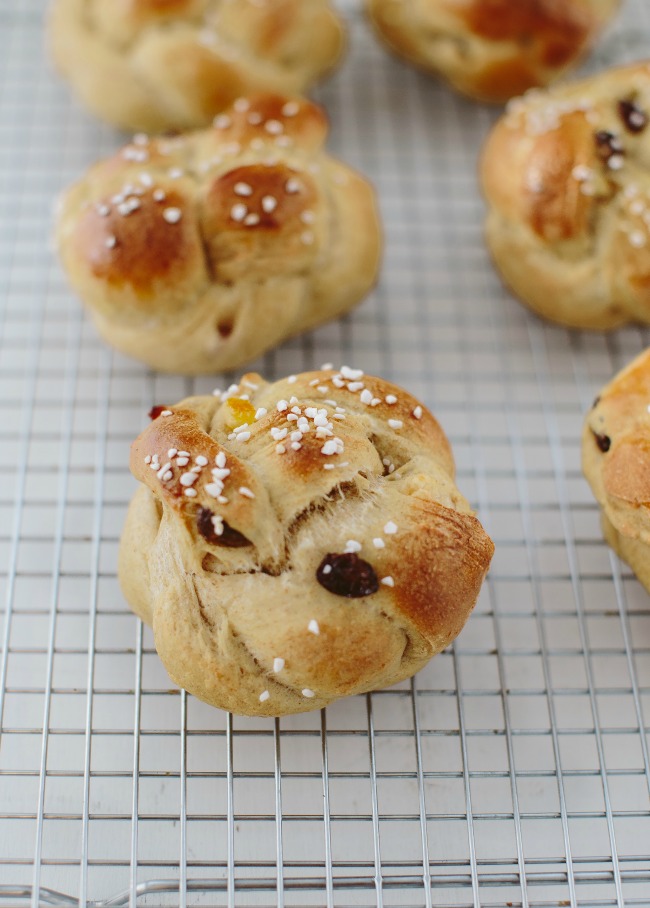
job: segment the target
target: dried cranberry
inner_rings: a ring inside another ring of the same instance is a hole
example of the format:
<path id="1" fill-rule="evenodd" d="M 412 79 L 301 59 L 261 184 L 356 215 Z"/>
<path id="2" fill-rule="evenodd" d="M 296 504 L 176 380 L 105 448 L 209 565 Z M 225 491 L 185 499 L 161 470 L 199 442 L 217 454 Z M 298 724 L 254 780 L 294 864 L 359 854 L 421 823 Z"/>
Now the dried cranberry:
<path id="1" fill-rule="evenodd" d="M 318 582 L 328 591 L 336 595 L 352 598 L 360 598 L 374 594 L 379 588 L 378 578 L 372 566 L 354 553 L 327 554 L 320 564 L 316 574 Z"/>
<path id="2" fill-rule="evenodd" d="M 594 137 L 599 157 L 606 163 L 614 156 L 624 154 L 624 148 L 619 138 L 613 133 L 606 131 L 598 131 Z"/>
<path id="3" fill-rule="evenodd" d="M 627 100 L 619 101 L 618 108 L 619 115 L 629 132 L 636 134 L 644 131 L 648 124 L 648 115 L 632 101 Z"/>
<path id="4" fill-rule="evenodd" d="M 599 434 L 592 430 L 596 443 L 601 452 L 606 453 L 608 452 L 611 446 L 611 440 L 609 436 L 603 434 Z"/>
<path id="5" fill-rule="evenodd" d="M 237 548 L 251 545 L 251 542 L 242 534 L 228 525 L 224 520 L 223 525 L 223 531 L 220 535 L 216 533 L 212 518 L 215 516 L 209 508 L 200 508 L 197 514 L 197 527 L 200 534 L 211 544 L 220 546 Z"/>
<path id="6" fill-rule="evenodd" d="M 161 414 L 161 413 L 167 409 L 167 407 L 158 405 L 151 408 L 148 414 L 150 419 L 153 420 L 157 419 Z"/>

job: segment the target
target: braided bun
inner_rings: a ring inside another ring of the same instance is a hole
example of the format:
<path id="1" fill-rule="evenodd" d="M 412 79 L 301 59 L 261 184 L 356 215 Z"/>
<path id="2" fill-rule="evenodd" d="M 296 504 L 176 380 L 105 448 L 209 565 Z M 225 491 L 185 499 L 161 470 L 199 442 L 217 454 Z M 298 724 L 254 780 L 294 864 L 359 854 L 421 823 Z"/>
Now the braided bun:
<path id="1" fill-rule="evenodd" d="M 455 88 L 471 97 L 488 102 L 502 103 L 532 87 L 545 86 L 575 65 L 592 45 L 604 25 L 620 6 L 620 0 L 367 0 L 370 18 L 378 34 L 392 50 L 427 70 L 445 77 Z"/>
<path id="2" fill-rule="evenodd" d="M 327 155 L 322 148 L 328 130 L 323 110 L 307 101 L 267 95 L 238 100 L 228 112 L 217 117 L 213 128 L 172 139 L 137 139 L 112 158 L 95 166 L 64 195 L 56 232 L 62 260 L 73 287 L 91 309 L 98 330 L 111 345 L 159 370 L 194 374 L 235 368 L 285 339 L 345 313 L 363 298 L 377 278 L 381 246 L 379 220 L 373 190 L 362 177 Z"/>
<path id="3" fill-rule="evenodd" d="M 51 43 L 56 64 L 86 106 L 100 117 L 127 131 L 161 132 L 172 129 L 182 130 L 204 126 L 240 96 L 262 91 L 290 94 L 301 93 L 337 63 L 343 48 L 343 27 L 328 0 L 53 0 L 50 25 Z"/>
<path id="4" fill-rule="evenodd" d="M 647 349 L 616 376 L 600 393 L 586 419 L 583 433 L 582 458 L 584 473 L 601 508 L 603 530 L 607 540 L 623 560 L 629 563 L 645 587 L 650 591 L 650 414 L 648 410 L 650 399 L 650 349 Z"/>
<path id="5" fill-rule="evenodd" d="M 153 626 L 156 648 L 173 680 L 201 699 L 241 714 L 275 716 L 319 708 L 337 698 L 393 684 L 412 675 L 456 637 L 471 613 L 493 553 L 493 545 L 455 486 L 452 453 L 439 424 L 415 398 L 393 385 L 346 368 L 296 375 L 270 385 L 253 373 L 220 397 L 196 397 L 151 413 L 153 421 L 132 446 L 131 470 L 143 484 L 131 503 L 120 549 L 119 574 L 123 590 L 135 613 Z"/>
<path id="6" fill-rule="evenodd" d="M 601 73 L 596 77 L 547 92 L 534 92 L 514 102 L 491 134 L 483 154 L 482 179 L 489 206 L 486 238 L 498 270 L 517 296 L 540 315 L 567 326 L 605 330 L 631 322 L 650 322 L 650 64 L 640 63 Z"/>

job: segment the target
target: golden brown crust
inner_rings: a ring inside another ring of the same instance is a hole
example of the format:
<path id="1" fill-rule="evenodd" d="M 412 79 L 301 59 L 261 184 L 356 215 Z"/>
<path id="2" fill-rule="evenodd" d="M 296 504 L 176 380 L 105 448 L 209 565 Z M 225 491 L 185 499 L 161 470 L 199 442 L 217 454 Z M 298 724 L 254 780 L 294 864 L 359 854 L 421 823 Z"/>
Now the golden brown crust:
<path id="1" fill-rule="evenodd" d="M 479 595 L 486 565 L 490 562 L 494 547 L 474 515 L 444 507 L 429 499 L 413 496 L 404 524 L 404 533 L 400 542 L 419 569 L 411 575 L 410 583 L 395 587 L 396 608 L 410 620 L 425 638 L 436 641 L 437 648 L 443 649 L 461 632 Z M 398 575 L 401 571 L 398 557 L 388 558 L 386 569 L 387 574 Z"/>
<path id="2" fill-rule="evenodd" d="M 105 196 L 82 212 L 74 233 L 72 255 L 86 262 L 93 279 L 116 292 L 127 286 L 133 290 L 133 299 L 143 304 L 146 309 L 155 308 L 157 294 L 164 293 L 165 282 L 184 282 L 197 270 L 201 270 L 203 265 L 201 240 L 192 201 L 175 191 L 167 191 L 164 204 L 153 199 L 152 190 L 148 189 L 139 196 L 131 197 L 138 202 L 137 214 L 124 215 L 119 212 L 120 205 L 129 206 L 128 202 L 114 204 L 109 196 Z M 183 215 L 177 223 L 166 222 L 162 212 L 168 208 L 178 209 Z M 109 209 L 108 215 L 103 216 L 98 212 Z"/>
<path id="3" fill-rule="evenodd" d="M 594 199 L 581 192 L 581 184 L 571 177 L 576 166 L 588 166 L 593 163 L 594 135 L 582 111 L 565 117 L 557 128 L 540 137 L 532 151 L 527 165 L 529 173 L 537 173 L 539 182 L 532 187 L 528 182 L 524 187 L 524 216 L 531 228 L 541 237 L 550 242 L 573 239 L 587 232 Z"/>
<path id="4" fill-rule="evenodd" d="M 605 330 L 630 322 L 650 322 L 650 173 L 647 165 L 650 148 L 650 64 L 643 62 L 605 72 L 595 77 L 547 92 L 533 92 L 513 103 L 487 139 L 481 160 L 481 178 L 489 209 L 485 236 L 497 267 L 513 293 L 540 315 L 569 326 Z"/>
<path id="5" fill-rule="evenodd" d="M 225 143 L 239 143 L 244 146 L 260 141 L 265 142 L 274 141 L 277 146 L 286 148 L 295 142 L 306 154 L 318 152 L 326 140 L 328 132 L 328 121 L 324 109 L 315 104 L 302 102 L 284 95 L 264 93 L 252 96 L 247 99 L 240 99 L 227 110 L 224 115 L 214 120 L 218 127 L 218 134 L 216 151 Z"/>
<path id="6" fill-rule="evenodd" d="M 576 48 L 583 44 L 595 17 L 586 4 L 568 3 L 563 0 L 521 0 L 516 5 L 507 0 L 476 0 L 464 5 L 452 4 L 447 0 L 448 9 L 455 9 L 459 18 L 467 23 L 470 30 L 475 34 L 493 41 L 520 41 L 529 36 L 540 45 L 539 57 L 549 66 L 559 66 L 573 57 Z"/>
<path id="7" fill-rule="evenodd" d="M 570 109 L 557 115 L 549 114 L 548 129 L 541 115 L 539 131 L 509 114 L 502 118 L 488 137 L 481 159 L 483 187 L 489 203 L 505 216 L 522 220 L 529 229 L 551 243 L 583 236 L 589 227 L 590 214 L 596 203 L 595 196 L 584 193 L 584 182 L 575 178 L 574 171 L 579 167 L 590 173 L 600 170 L 595 135 L 599 131 L 587 120 L 586 111 Z M 518 111 L 527 102 L 523 99 L 512 106 Z M 550 108 L 554 102 L 551 95 L 548 101 Z M 532 96 L 534 104 L 539 98 L 537 94 Z"/>
<path id="8" fill-rule="evenodd" d="M 612 380 L 602 391 L 586 418 L 583 436 L 582 458 L 584 472 L 601 507 L 609 541 L 626 560 L 630 560 L 626 553 L 633 553 L 634 561 L 630 561 L 638 574 L 639 551 L 646 550 L 646 564 L 650 563 L 650 441 L 650 350 L 646 350 Z M 647 587 L 650 583 L 650 570 L 647 566 L 640 578 Z"/>
<path id="9" fill-rule="evenodd" d="M 203 199 L 201 224 L 211 267 L 216 278 L 232 279 L 245 278 L 253 258 L 260 272 L 263 268 L 267 276 L 282 275 L 287 269 L 287 261 L 291 262 L 291 271 L 313 268 L 316 246 L 303 242 L 306 229 L 304 213 L 319 210 L 322 219 L 323 213 L 318 189 L 310 175 L 301 173 L 284 163 L 256 164 L 237 167 L 217 177 L 207 188 Z M 255 230 L 251 229 L 246 218 L 235 222 L 232 217 L 233 204 L 237 201 L 246 205 L 248 216 L 256 219 Z M 251 188 L 250 195 L 238 200 L 235 188 L 244 185 Z M 274 206 L 272 210 L 265 209 L 264 199 L 273 199 Z M 286 187 L 294 181 L 299 191 L 288 193 Z"/>
<path id="10" fill-rule="evenodd" d="M 118 127 L 132 131 L 158 132 L 203 126 L 241 95 L 264 91 L 289 94 L 301 93 L 337 63 L 343 48 L 343 26 L 328 0 L 192 0 L 54 0 L 50 18 L 50 39 L 57 66 L 89 108 Z"/>
<path id="11" fill-rule="evenodd" d="M 64 195 L 58 218 L 57 237 L 63 263 L 75 290 L 92 310 L 99 332 L 118 349 L 164 371 L 192 373 L 215 372 L 241 365 L 284 339 L 348 311 L 372 288 L 378 272 L 382 240 L 374 191 L 363 178 L 328 156 L 322 149 L 328 125 L 321 109 L 306 100 L 265 95 L 237 101 L 233 108 L 217 117 L 213 128 L 174 138 L 148 139 L 142 135 L 111 158 L 96 165 Z"/>
<path id="12" fill-rule="evenodd" d="M 369 15 L 379 35 L 394 51 L 430 71 L 444 76 L 460 91 L 480 100 L 501 103 L 533 87 L 546 85 L 574 66 L 591 46 L 603 26 L 619 7 L 619 0 L 519 0 L 515 3 L 510 0 L 367 0 Z"/>
<path id="13" fill-rule="evenodd" d="M 113 10 L 113 14 L 117 19 L 121 18 L 133 27 L 141 26 L 147 23 L 157 21 L 163 18 L 187 15 L 195 15 L 205 8 L 205 0 L 111 0 L 110 6 Z M 96 6 L 103 7 L 107 10 L 103 15 L 109 15 L 108 11 L 109 7 L 105 0 L 94 0 Z"/>
<path id="14" fill-rule="evenodd" d="M 292 376 L 271 386 L 252 373 L 226 393 L 153 408 L 151 424 L 132 445 L 131 470 L 143 484 L 132 502 L 121 544 L 119 573 L 123 589 L 136 614 L 153 625 L 157 649 L 172 678 L 209 703 L 246 714 L 279 715 L 322 707 L 333 699 L 391 684 L 411 675 L 458 634 L 472 611 L 494 547 L 454 485 L 452 452 L 438 422 L 415 398 L 389 383 L 345 368 Z M 339 576 L 333 584 L 321 570 L 329 557 L 370 573 L 357 593 Z"/>

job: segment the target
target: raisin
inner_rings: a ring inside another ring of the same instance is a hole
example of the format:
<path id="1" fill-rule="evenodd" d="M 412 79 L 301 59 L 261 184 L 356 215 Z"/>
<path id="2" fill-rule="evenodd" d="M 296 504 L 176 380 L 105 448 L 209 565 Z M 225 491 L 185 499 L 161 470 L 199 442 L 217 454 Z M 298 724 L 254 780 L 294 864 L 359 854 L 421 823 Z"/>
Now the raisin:
<path id="1" fill-rule="evenodd" d="M 603 434 L 599 434 L 592 430 L 596 443 L 601 452 L 606 453 L 608 452 L 611 446 L 611 440 L 609 436 Z"/>
<path id="2" fill-rule="evenodd" d="M 378 578 L 372 566 L 354 553 L 327 554 L 320 564 L 316 574 L 317 580 L 328 592 L 349 598 L 360 598 L 374 594 L 379 588 Z"/>
<path id="3" fill-rule="evenodd" d="M 598 131 L 594 137 L 598 154 L 602 161 L 607 162 L 614 156 L 624 154 L 624 149 L 620 140 L 615 134 L 605 131 Z"/>
<path id="4" fill-rule="evenodd" d="M 223 521 L 222 524 L 223 529 L 221 534 L 217 534 L 213 521 L 214 514 L 209 508 L 200 508 L 197 514 L 197 527 L 199 532 L 210 544 L 236 548 L 248 546 L 252 544 L 243 534 L 231 527 L 227 522 Z"/>
<path id="5" fill-rule="evenodd" d="M 632 101 L 627 100 L 619 101 L 618 108 L 618 112 L 621 119 L 630 133 L 637 134 L 643 132 L 648 124 L 648 115 Z"/>
<path id="6" fill-rule="evenodd" d="M 599 404 L 601 399 L 600 395 L 598 395 L 594 400 L 593 404 L 592 405 L 592 409 L 595 409 L 598 405 Z"/>
<path id="7" fill-rule="evenodd" d="M 161 414 L 161 413 L 167 409 L 167 407 L 158 405 L 151 408 L 148 414 L 149 418 L 153 420 L 157 419 Z"/>

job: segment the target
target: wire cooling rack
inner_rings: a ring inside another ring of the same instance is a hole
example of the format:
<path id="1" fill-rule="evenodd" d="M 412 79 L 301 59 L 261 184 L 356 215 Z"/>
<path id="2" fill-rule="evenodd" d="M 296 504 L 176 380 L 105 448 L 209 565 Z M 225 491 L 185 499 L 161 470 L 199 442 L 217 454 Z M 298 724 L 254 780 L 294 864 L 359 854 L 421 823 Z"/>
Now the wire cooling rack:
<path id="1" fill-rule="evenodd" d="M 116 579 L 116 549 L 127 502 L 135 487 L 127 468 L 128 443 L 145 423 L 148 406 L 230 381 L 161 377 L 105 348 L 68 290 L 49 247 L 52 198 L 93 160 L 115 148 L 120 138 L 81 111 L 52 74 L 43 55 L 43 0 L 0 0 L 0 448 L 4 483 L 0 490 L 0 581 L 4 610 L 0 662 L 0 905 L 429 906 L 650 906 L 650 615 L 648 595 L 603 543 L 593 500 L 579 470 L 580 421 L 597 388 L 649 342 L 648 333 L 632 327 L 607 336 L 567 332 L 539 322 L 508 297 L 490 268 L 481 237 L 482 206 L 475 178 L 476 151 L 494 115 L 386 56 L 369 34 L 357 4 L 347 4 L 352 40 L 347 65 L 318 94 L 331 113 L 333 150 L 369 174 L 379 187 L 387 231 L 386 265 L 379 289 L 356 312 L 264 357 L 255 367 L 272 378 L 330 361 L 349 362 L 403 384 L 433 408 L 451 437 L 459 466 L 459 481 L 497 543 L 496 557 L 475 614 L 459 640 L 408 684 L 335 704 L 325 712 L 273 721 L 242 719 L 209 708 L 172 686 L 155 654 L 151 633 L 128 612 Z M 650 12 L 646 0 L 630 0 L 594 66 L 641 56 L 650 39 Z"/>

